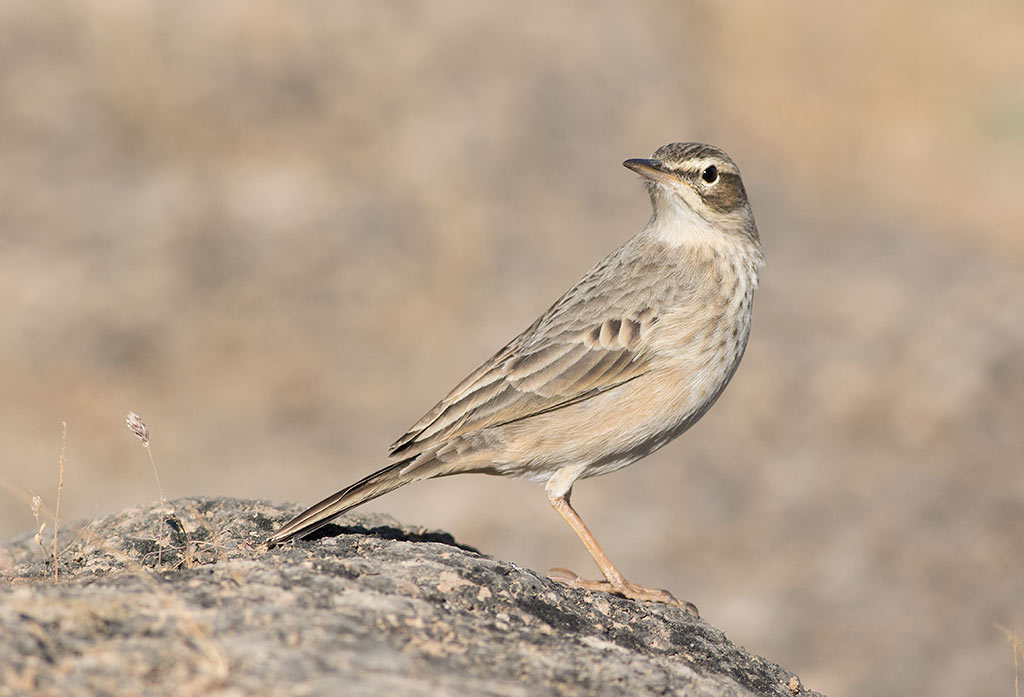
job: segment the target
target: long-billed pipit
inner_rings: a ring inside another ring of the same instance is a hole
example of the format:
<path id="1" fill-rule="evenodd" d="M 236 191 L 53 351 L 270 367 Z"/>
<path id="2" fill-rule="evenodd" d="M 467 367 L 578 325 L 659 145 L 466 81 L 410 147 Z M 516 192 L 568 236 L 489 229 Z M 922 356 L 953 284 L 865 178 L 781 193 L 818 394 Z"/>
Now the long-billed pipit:
<path id="1" fill-rule="evenodd" d="M 644 229 L 592 269 L 524 331 L 460 383 L 390 447 L 391 464 L 319 502 L 283 526 L 268 541 L 272 545 L 310 533 L 350 509 L 411 482 L 466 472 L 528 478 L 544 485 L 550 504 L 578 534 L 604 576 L 604 581 L 585 581 L 568 572 L 562 580 L 572 586 L 609 592 L 636 599 L 671 603 L 695 612 L 693 605 L 677 601 L 669 592 L 629 583 L 616 569 L 568 501 L 575 481 L 616 471 L 657 450 L 692 426 L 714 403 L 735 372 L 747 345 L 754 292 L 763 260 L 759 236 L 737 165 L 719 148 L 695 143 L 674 143 L 658 149 L 651 159 L 627 159 L 623 164 L 644 178 L 654 212 Z"/>

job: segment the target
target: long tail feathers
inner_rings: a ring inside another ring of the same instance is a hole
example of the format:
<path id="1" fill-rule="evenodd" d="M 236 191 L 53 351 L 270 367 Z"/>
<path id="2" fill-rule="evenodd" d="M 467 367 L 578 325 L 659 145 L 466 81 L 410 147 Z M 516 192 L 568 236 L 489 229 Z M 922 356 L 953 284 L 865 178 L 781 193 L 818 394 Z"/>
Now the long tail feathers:
<path id="1" fill-rule="evenodd" d="M 268 545 L 272 547 L 287 541 L 307 535 L 325 525 L 338 516 L 359 505 L 396 489 L 406 484 L 437 475 L 428 468 L 415 467 L 412 472 L 403 472 L 414 458 L 410 458 L 390 465 L 339 491 L 309 508 L 284 525 L 267 540 Z"/>

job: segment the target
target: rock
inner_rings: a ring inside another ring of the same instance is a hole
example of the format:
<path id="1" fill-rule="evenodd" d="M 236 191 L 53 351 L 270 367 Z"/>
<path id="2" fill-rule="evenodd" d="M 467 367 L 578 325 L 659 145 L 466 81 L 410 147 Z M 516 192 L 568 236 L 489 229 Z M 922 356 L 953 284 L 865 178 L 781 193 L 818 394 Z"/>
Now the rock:
<path id="1" fill-rule="evenodd" d="M 60 532 L 57 582 L 49 559 L 28 533 L 3 545 L 11 558 L 0 573 L 0 694 L 81 695 L 236 695 L 264 693 L 279 695 L 566 695 L 812 695 L 793 674 L 732 644 L 720 630 L 675 608 L 563 587 L 532 571 L 482 555 L 444 533 L 406 527 L 386 515 L 356 515 L 323 529 L 316 539 L 268 551 L 261 543 L 272 529 L 299 510 L 263 502 L 220 498 L 184 500 L 138 508 Z"/>

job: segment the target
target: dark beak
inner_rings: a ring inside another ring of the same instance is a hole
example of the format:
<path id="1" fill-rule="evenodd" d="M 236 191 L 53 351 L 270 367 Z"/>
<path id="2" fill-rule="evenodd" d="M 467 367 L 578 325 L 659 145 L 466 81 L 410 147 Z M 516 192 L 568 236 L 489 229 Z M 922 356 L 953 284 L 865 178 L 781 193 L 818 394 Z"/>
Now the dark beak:
<path id="1" fill-rule="evenodd" d="M 646 179 L 663 184 L 663 185 L 670 186 L 685 182 L 676 175 L 666 169 L 662 161 L 655 159 L 639 159 L 629 159 L 623 162 L 623 166 L 639 174 Z"/>

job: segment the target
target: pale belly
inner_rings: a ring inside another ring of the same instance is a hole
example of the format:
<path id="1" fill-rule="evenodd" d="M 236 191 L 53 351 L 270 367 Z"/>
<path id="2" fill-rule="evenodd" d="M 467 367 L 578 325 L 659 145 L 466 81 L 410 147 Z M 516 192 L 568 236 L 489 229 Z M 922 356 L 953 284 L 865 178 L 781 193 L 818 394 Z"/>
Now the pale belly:
<path id="1" fill-rule="evenodd" d="M 739 355 L 704 354 L 699 361 L 685 361 L 671 369 L 657 370 L 581 403 L 495 429 L 502 445 L 492 463 L 496 473 L 544 482 L 564 467 L 578 467 L 577 479 L 603 475 L 625 467 L 662 447 L 693 425 L 712 405 L 731 377 L 741 356 L 741 349 Z"/>

